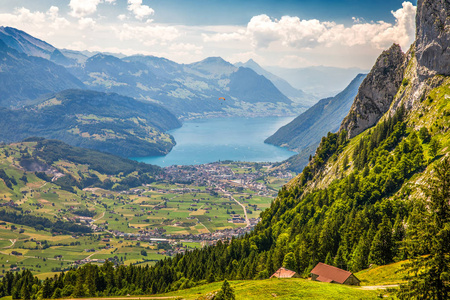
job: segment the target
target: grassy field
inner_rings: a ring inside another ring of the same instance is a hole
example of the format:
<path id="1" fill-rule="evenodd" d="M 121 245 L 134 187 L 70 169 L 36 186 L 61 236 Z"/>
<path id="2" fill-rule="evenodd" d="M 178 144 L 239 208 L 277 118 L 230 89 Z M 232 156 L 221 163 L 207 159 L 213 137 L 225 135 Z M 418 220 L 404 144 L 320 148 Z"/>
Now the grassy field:
<path id="1" fill-rule="evenodd" d="M 402 265 L 408 262 L 406 261 L 402 261 L 383 266 L 375 266 L 365 270 L 363 270 L 355 274 L 356 277 L 361 280 L 361 285 L 363 286 L 384 285 L 399 284 L 404 282 L 404 278 L 407 274 L 407 272 Z"/>
<path id="2" fill-rule="evenodd" d="M 336 284 L 323 283 L 302 279 L 273 279 L 263 280 L 241 281 L 231 281 L 230 283 L 235 292 L 237 300 L 246 300 L 283 299 L 348 299 L 377 299 L 380 292 L 364 290 L 358 287 L 353 287 Z M 217 291 L 221 288 L 222 282 L 217 282 L 188 289 L 159 295 L 157 296 L 177 296 L 187 300 L 202 299 L 208 294 Z"/>

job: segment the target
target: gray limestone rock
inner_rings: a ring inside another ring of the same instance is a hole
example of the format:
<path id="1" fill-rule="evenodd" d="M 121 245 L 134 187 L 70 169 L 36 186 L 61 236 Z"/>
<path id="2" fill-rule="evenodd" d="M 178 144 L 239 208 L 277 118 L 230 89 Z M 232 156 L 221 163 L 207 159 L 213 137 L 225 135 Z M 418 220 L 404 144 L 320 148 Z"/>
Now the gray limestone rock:
<path id="1" fill-rule="evenodd" d="M 418 63 L 418 75 L 425 78 L 439 74 L 444 75 L 450 75 L 450 0 L 418 0 L 417 6 L 416 25 L 416 55 Z"/>
<path id="2" fill-rule="evenodd" d="M 374 66 L 359 88 L 358 93 L 353 103 L 349 113 L 343 121 L 340 127 L 340 131 L 345 130 L 348 132 L 348 137 L 351 138 L 362 132 L 366 129 L 376 124 L 379 119 L 387 112 L 402 82 L 405 65 L 406 56 L 402 51 L 399 45 L 395 44 L 382 53 L 378 58 Z"/>

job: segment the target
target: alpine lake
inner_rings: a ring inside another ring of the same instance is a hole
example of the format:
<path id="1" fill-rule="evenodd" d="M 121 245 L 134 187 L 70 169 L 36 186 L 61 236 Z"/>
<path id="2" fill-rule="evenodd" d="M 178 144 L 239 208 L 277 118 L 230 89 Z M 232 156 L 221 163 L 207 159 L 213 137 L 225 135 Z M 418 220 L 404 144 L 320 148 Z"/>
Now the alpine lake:
<path id="1" fill-rule="evenodd" d="M 168 132 L 175 138 L 176 146 L 166 156 L 146 157 L 131 158 L 138 161 L 156 165 L 163 167 L 174 165 L 195 165 L 227 160 L 236 161 L 259 162 L 277 162 L 282 161 L 296 154 L 296 153 L 280 147 L 264 143 L 265 139 L 274 133 L 281 127 L 291 121 L 295 117 L 268 117 L 246 118 L 235 117 L 231 118 L 224 118 L 202 119 L 185 121 L 181 127 Z"/>

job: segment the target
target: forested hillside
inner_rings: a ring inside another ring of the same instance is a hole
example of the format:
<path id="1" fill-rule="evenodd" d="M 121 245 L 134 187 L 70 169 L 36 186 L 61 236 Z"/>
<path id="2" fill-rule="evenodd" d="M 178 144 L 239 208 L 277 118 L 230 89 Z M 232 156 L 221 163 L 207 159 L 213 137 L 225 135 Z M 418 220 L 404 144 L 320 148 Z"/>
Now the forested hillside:
<path id="1" fill-rule="evenodd" d="M 53 139 L 58 139 L 73 146 L 80 146 L 127 157 L 140 156 L 160 155 L 167 154 L 175 144 L 173 137 L 163 132 L 182 126 L 177 118 L 166 109 L 158 105 L 148 102 L 144 102 L 115 94 L 111 94 L 82 90 L 67 90 L 45 98 L 37 104 L 17 109 L 0 108 L 0 140 L 4 142 L 16 142 L 32 136 L 38 136 Z"/>

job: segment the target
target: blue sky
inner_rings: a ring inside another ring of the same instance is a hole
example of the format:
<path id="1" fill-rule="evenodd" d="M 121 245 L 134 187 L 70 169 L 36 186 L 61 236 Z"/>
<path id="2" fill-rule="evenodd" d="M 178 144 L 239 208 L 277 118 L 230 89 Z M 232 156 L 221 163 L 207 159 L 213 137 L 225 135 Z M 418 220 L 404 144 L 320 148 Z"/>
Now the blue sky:
<path id="1" fill-rule="evenodd" d="M 164 57 L 180 62 L 187 63 L 200 60 L 209 56 L 220 56 L 232 62 L 245 61 L 251 58 L 263 65 L 274 65 L 288 67 L 300 67 L 316 65 L 369 68 L 381 51 L 396 41 L 406 51 L 414 37 L 414 19 L 416 0 L 405 1 L 359 0 L 282 0 L 278 1 L 260 0 L 114 0 L 0 0 L 0 25 L 19 28 L 58 47 L 80 50 L 119 52 L 129 55 L 139 53 Z"/>

